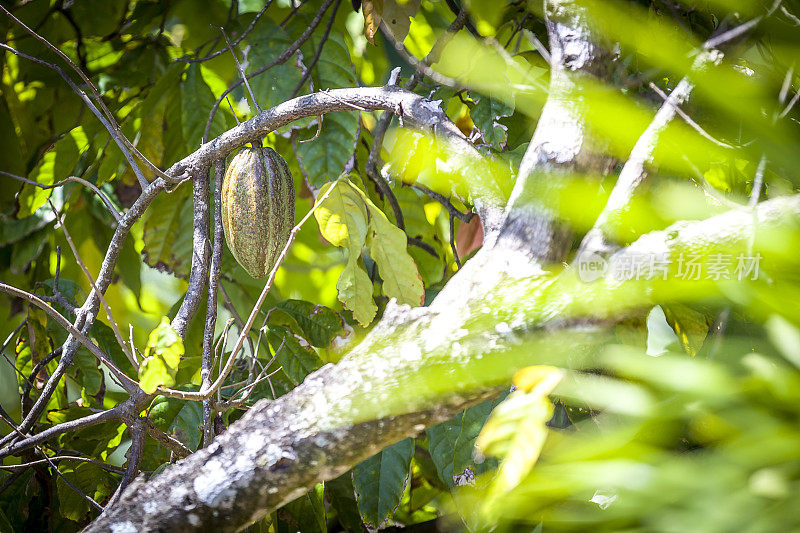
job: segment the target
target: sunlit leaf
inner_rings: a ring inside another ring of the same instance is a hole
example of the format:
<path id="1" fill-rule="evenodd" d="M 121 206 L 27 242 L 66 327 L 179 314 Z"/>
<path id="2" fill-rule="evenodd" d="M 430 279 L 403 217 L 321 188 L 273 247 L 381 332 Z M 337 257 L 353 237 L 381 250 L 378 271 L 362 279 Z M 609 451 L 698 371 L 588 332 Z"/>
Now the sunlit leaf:
<path id="1" fill-rule="evenodd" d="M 421 305 L 424 299 L 424 287 L 415 263 L 406 250 L 407 241 L 405 233 L 389 222 L 384 213 L 365 198 L 370 214 L 367 242 L 371 256 L 377 264 L 379 273 L 383 281 L 383 292 L 391 298 L 396 298 L 398 303 L 416 306 Z"/>
<path id="2" fill-rule="evenodd" d="M 42 185 L 51 185 L 72 175 L 81 154 L 89 147 L 89 141 L 82 127 L 78 126 L 68 133 L 54 144 L 51 149 L 47 151 L 27 178 Z M 54 189 L 43 189 L 30 185 L 26 185 L 20 194 L 18 200 L 20 208 L 16 218 L 22 218 L 32 215 L 40 207 L 44 205 Z"/>
<path id="3" fill-rule="evenodd" d="M 519 371 L 515 376 L 515 383 L 518 388 L 496 407 L 477 439 L 476 446 L 484 455 L 493 455 L 502 459 L 494 490 L 503 493 L 518 485 L 536 463 L 548 432 L 546 424 L 553 414 L 553 407 L 547 396 L 559 382 L 564 374 L 562 370 L 551 367 L 529 367 Z"/>
<path id="4" fill-rule="evenodd" d="M 171 326 L 167 318 L 163 317 L 159 326 L 150 333 L 143 360 L 139 369 L 139 384 L 146 393 L 151 394 L 160 386 L 171 387 L 175 385 L 175 378 L 181 358 L 184 353 L 183 341 Z"/>
<path id="5" fill-rule="evenodd" d="M 337 283 L 339 299 L 347 309 L 351 310 L 358 322 L 365 325 L 369 323 L 378 311 L 372 299 L 372 283 L 363 267 L 359 263 L 359 258 L 367 236 L 368 226 L 368 211 L 361 194 L 344 179 L 336 183 L 333 190 L 314 213 L 323 236 L 333 245 L 347 248 L 349 253 L 347 263 Z M 333 184 L 321 188 L 320 195 L 324 195 Z"/>

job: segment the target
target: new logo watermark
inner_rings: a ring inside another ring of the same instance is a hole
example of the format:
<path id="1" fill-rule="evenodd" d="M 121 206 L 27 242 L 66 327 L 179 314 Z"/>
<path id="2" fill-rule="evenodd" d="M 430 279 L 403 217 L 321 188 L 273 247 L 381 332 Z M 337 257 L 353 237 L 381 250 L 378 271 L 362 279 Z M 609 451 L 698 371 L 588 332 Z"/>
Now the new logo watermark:
<path id="1" fill-rule="evenodd" d="M 605 276 L 609 266 L 608 262 L 605 258 L 598 254 L 589 252 L 583 252 L 578 256 L 576 261 L 579 279 L 584 282 L 591 282 L 596 280 Z"/>

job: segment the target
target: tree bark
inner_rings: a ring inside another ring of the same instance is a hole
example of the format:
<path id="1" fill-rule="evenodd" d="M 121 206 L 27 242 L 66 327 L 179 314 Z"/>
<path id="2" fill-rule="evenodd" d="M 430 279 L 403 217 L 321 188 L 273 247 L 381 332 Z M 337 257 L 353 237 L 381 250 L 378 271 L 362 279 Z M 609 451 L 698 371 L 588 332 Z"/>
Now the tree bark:
<path id="1" fill-rule="evenodd" d="M 455 415 L 464 408 L 496 395 L 519 368 L 535 364 L 558 364 L 607 340 L 608 325 L 651 304 L 659 295 L 657 281 L 638 281 L 633 291 L 628 283 L 610 277 L 582 286 L 573 272 L 547 273 L 550 262 L 563 260 L 571 238 L 545 206 L 537 204 L 531 193 L 540 179 L 555 180 L 559 173 L 579 171 L 603 172 L 609 161 L 588 136 L 576 77 L 601 74 L 608 57 L 595 45 L 582 9 L 571 1 L 545 2 L 552 58 L 551 92 L 522 165 L 512 199 L 501 224 L 487 224 L 499 229 L 426 309 L 388 304 L 380 323 L 337 364 L 324 366 L 289 393 L 273 401 L 261 400 L 214 442 L 148 481 L 138 480 L 85 531 L 236 531 L 309 491 L 314 484 L 337 477 L 384 447 Z M 754 214 L 737 210 L 700 222 L 679 224 L 643 237 L 610 259 L 612 265 L 643 253 L 665 254 L 673 258 L 684 251 L 719 246 L 747 250 Z M 268 111 L 207 144 L 169 171 L 176 176 L 203 165 L 258 137 L 270 115 Z M 760 232 L 800 222 L 800 195 L 763 202 L 756 210 Z M 385 103 L 348 99 L 348 89 L 335 94 L 343 109 L 355 105 L 370 109 L 385 108 Z M 423 105 L 395 88 L 380 88 L 375 99 L 389 93 L 407 113 L 406 105 Z M 422 125 L 464 142 L 446 119 Z M 308 96 L 322 102 L 327 92 Z"/>
<path id="2" fill-rule="evenodd" d="M 273 401 L 261 400 L 216 441 L 146 482 L 139 480 L 128 487 L 118 504 L 108 509 L 85 531 L 236 531 L 305 493 L 316 483 L 336 477 L 384 447 L 455 415 L 459 411 L 498 393 L 517 369 L 534 364 L 560 364 L 608 338 L 605 326 L 658 300 L 658 280 L 640 282 L 633 291 L 628 283 L 610 277 L 586 285 L 580 299 L 564 297 L 566 290 L 578 282 L 573 272 L 514 278 L 512 268 L 499 283 L 479 284 L 466 297 L 451 291 L 440 296 L 428 309 L 390 305 L 380 324 L 337 365 L 326 365 L 285 396 Z M 754 219 L 749 210 L 735 210 L 704 221 L 679 224 L 645 236 L 611 258 L 612 264 L 644 254 L 666 254 L 672 258 L 698 250 L 747 250 Z M 760 235 L 800 223 L 800 194 L 763 202 L 756 211 Z M 511 257 L 499 252 L 496 267 Z M 686 295 L 694 290 L 690 280 L 684 283 Z M 676 291 L 675 280 L 669 290 Z"/>

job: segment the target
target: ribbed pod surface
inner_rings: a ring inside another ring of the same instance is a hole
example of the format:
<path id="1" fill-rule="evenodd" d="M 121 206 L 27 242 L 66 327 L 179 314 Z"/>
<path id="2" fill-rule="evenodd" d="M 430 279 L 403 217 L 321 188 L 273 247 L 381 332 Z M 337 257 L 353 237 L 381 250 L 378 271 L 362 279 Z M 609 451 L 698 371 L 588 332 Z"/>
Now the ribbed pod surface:
<path id="1" fill-rule="evenodd" d="M 269 274 L 287 241 L 294 222 L 294 194 L 293 181 L 286 162 L 279 154 L 269 147 L 261 148 L 244 147 L 232 159 L 224 176 L 221 195 L 223 227 L 227 243 L 235 258 L 253 278 L 262 278 Z"/>

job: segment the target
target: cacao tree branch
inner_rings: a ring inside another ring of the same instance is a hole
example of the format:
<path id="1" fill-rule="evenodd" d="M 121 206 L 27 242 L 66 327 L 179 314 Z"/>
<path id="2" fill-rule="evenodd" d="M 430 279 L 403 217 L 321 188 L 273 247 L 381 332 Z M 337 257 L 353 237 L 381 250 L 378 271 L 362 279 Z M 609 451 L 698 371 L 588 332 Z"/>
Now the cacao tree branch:
<path id="1" fill-rule="evenodd" d="M 613 244 L 613 227 L 620 215 L 628 208 L 635 192 L 647 177 L 647 166 L 651 164 L 657 142 L 668 125 L 680 111 L 679 106 L 689 98 L 695 86 L 692 78 L 701 73 L 712 65 L 717 64 L 722 60 L 723 54 L 719 48 L 753 29 L 765 16 L 758 16 L 734 28 L 712 37 L 705 42 L 689 70 L 689 74 L 683 77 L 663 103 L 648 126 L 638 139 L 621 171 L 607 202 L 592 228 L 584 237 L 580 245 L 579 254 L 608 253 L 619 247 Z M 775 2 L 772 11 L 778 6 Z"/>
<path id="2" fill-rule="evenodd" d="M 161 178 L 157 178 L 146 187 L 131 207 L 121 218 L 110 241 L 93 289 L 77 312 L 75 321 L 71 326 L 78 329 L 81 335 L 86 335 L 90 330 L 99 307 L 99 291 L 104 292 L 111 282 L 114 268 L 122 248 L 123 243 L 132 226 L 141 216 L 149 205 L 166 187 L 166 182 Z M 67 369 L 72 363 L 79 344 L 78 338 L 71 333 L 62 346 L 62 355 L 58 365 L 41 391 L 37 400 L 19 426 L 22 432 L 28 432 L 43 411 Z M 0 439 L 0 447 L 16 439 L 14 433 Z"/>
<path id="3" fill-rule="evenodd" d="M 307 491 L 318 481 L 332 479 L 385 446 L 450 417 L 464 407 L 492 396 L 519 368 L 533 364 L 563 364 L 566 359 L 606 339 L 605 325 L 621 319 L 658 299 L 657 282 L 627 282 L 608 279 L 582 286 L 581 298 L 565 298 L 563 289 L 576 282 L 573 272 L 516 277 L 513 266 L 500 279 L 465 296 L 463 292 L 443 291 L 428 309 L 389 306 L 381 323 L 336 366 L 327 365 L 307 378 L 299 387 L 274 401 L 260 401 L 215 442 L 146 483 L 139 481 L 130 486 L 118 504 L 86 529 L 91 533 L 128 525 L 138 531 L 215 529 L 221 531 L 236 531 Z M 678 224 L 643 237 L 613 257 L 611 262 L 628 260 L 643 253 L 668 253 L 671 257 L 700 248 L 747 250 L 752 220 L 750 211 L 734 210 L 704 221 Z M 765 239 L 775 238 L 768 232 L 800 224 L 800 195 L 767 200 L 758 206 L 759 231 Z M 494 266 L 500 269 L 507 259 L 519 259 L 520 253 L 496 248 Z M 691 281 L 670 280 L 670 287 L 684 282 L 685 294 L 691 294 Z M 612 307 L 597 306 L 592 297 L 615 303 Z M 435 383 L 446 383 L 446 390 L 437 390 Z"/>
<path id="4" fill-rule="evenodd" d="M 201 365 L 201 382 L 204 387 L 210 386 L 210 381 L 213 364 L 213 343 L 217 314 L 217 298 L 224 232 L 222 223 L 221 196 L 222 182 L 225 171 L 225 159 L 218 159 L 214 164 L 214 232 L 213 247 L 208 286 L 206 317 L 203 341 L 203 349 Z M 212 443 L 214 437 L 212 399 L 206 399 L 203 403 L 203 425 L 204 445 Z"/>
<path id="5" fill-rule="evenodd" d="M 514 247 L 526 253 L 531 259 L 547 263 L 562 260 L 571 241 L 570 232 L 556 221 L 556 214 L 539 200 L 542 188 L 559 187 L 559 177 L 578 170 L 585 172 L 607 173 L 610 159 L 600 154 L 588 134 L 585 117 L 586 103 L 581 81 L 593 76 L 602 76 L 609 67 L 610 54 L 597 45 L 593 36 L 586 7 L 574 2 L 545 2 L 545 19 L 550 45 L 550 92 L 533 136 L 521 162 L 517 179 L 508 204 L 501 229 L 496 238 L 497 242 L 504 247 Z M 490 246 L 495 239 L 489 238 Z"/>
<path id="6" fill-rule="evenodd" d="M 172 323 L 172 328 L 183 338 L 190 322 L 201 302 L 208 278 L 210 254 L 211 255 L 209 239 L 210 224 L 209 205 L 210 190 L 209 186 L 210 166 L 195 169 L 192 179 L 193 222 L 192 259 L 188 287 L 180 307 Z"/>
<path id="7" fill-rule="evenodd" d="M 248 80 L 265 72 L 275 66 L 285 63 L 300 47 L 312 34 L 322 19 L 323 16 L 334 0 L 325 0 L 315 16 L 310 23 L 309 26 L 298 39 L 294 42 L 274 60 L 246 76 L 247 81 Z M 212 107 L 204 132 L 203 139 L 203 143 L 207 140 L 214 117 L 221 103 L 227 95 L 244 82 L 245 78 L 241 78 L 230 85 L 220 96 Z"/>

